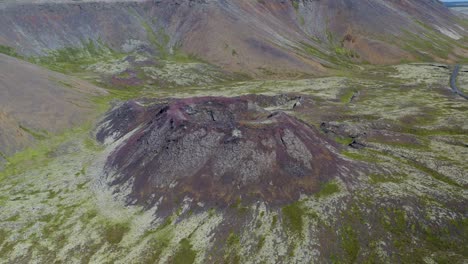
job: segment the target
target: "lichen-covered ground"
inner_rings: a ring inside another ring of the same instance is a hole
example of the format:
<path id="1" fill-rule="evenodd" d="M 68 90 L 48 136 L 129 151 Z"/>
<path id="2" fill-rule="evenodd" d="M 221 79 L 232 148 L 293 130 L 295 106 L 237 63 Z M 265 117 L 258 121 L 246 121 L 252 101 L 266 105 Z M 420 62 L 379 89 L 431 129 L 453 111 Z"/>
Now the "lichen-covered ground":
<path id="1" fill-rule="evenodd" d="M 302 263 L 466 263 L 468 259 L 467 207 L 468 199 L 468 101 L 454 94 L 448 84 L 451 71 L 447 65 L 431 64 L 413 64 L 388 67 L 366 67 L 363 71 L 316 79 L 251 81 L 202 81 L 182 74 L 181 79 L 173 79 L 176 85 L 166 88 L 148 84 L 131 91 L 112 90 L 109 97 L 95 100 L 99 109 L 110 101 L 135 97 L 186 97 L 208 95 L 230 96 L 255 93 L 269 94 L 296 93 L 311 95 L 314 105 L 310 112 L 290 113 L 314 126 L 341 145 L 340 154 L 347 159 L 360 162 L 367 171 L 348 179 L 335 179 L 322 186 L 321 191 L 288 205 L 272 207 L 262 202 L 248 204 L 239 199 L 237 203 L 225 208 L 208 208 L 203 204 L 193 204 L 190 199 L 182 199 L 176 213 L 164 218 L 158 215 L 157 207 L 145 208 L 120 204 L 98 181 L 105 159 L 113 146 L 101 146 L 94 139 L 92 126 L 86 126 L 46 139 L 35 147 L 9 157 L 0 177 L 0 263 Z M 162 68 L 172 72 L 187 67 L 168 64 Z M 460 87 L 464 87 L 467 78 L 464 72 L 459 79 Z M 160 71 L 147 71 L 162 77 L 169 73 Z"/>

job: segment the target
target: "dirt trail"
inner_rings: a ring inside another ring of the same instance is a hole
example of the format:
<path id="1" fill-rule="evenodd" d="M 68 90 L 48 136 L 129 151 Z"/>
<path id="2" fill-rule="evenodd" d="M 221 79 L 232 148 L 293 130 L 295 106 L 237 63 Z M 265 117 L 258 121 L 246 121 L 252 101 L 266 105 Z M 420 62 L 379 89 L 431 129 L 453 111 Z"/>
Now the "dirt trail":
<path id="1" fill-rule="evenodd" d="M 451 76 L 450 81 L 450 85 L 453 91 L 460 96 L 468 100 L 468 96 L 461 91 L 457 86 L 457 85 L 456 81 L 461 68 L 460 65 L 456 65 Z"/>

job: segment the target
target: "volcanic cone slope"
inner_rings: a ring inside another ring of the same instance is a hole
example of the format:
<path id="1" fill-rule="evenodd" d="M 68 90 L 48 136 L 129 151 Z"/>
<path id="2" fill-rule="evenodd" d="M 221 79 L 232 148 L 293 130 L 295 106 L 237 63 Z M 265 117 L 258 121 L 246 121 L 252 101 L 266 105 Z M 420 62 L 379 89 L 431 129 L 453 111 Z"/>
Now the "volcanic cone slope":
<path id="1" fill-rule="evenodd" d="M 128 203 L 133 204 L 153 205 L 158 201 L 176 201 L 187 197 L 198 202 L 209 203 L 213 202 L 219 205 L 233 204 L 240 196 L 244 200 L 256 200 L 261 199 L 271 204 L 290 202 L 299 198 L 300 194 L 309 194 L 319 190 L 320 183 L 340 174 L 341 167 L 347 166 L 346 162 L 338 157 L 332 146 L 316 129 L 281 111 L 271 112 L 260 106 L 277 105 L 281 97 L 253 96 L 244 96 L 232 98 L 207 97 L 183 99 L 174 99 L 145 106 L 149 101 L 129 101 L 109 113 L 100 127 L 97 136 L 101 142 L 116 142 L 116 147 L 108 157 L 106 163 L 106 171 L 107 183 L 125 194 Z M 297 106 L 302 99 L 298 97 L 281 98 L 284 102 L 297 100 Z"/>

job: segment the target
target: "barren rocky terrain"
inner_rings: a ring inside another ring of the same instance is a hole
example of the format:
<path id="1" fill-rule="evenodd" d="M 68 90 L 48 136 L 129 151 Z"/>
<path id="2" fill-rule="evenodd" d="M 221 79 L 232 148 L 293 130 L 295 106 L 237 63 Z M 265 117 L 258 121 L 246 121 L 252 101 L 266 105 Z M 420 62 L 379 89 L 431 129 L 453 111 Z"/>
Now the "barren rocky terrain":
<path id="1" fill-rule="evenodd" d="M 0 3 L 0 101 L 0 263 L 466 263 L 468 259 L 468 191 L 468 101 L 452 90 L 451 75 L 459 90 L 468 94 L 467 20 L 434 1 L 338 1 L 202 1 L 4 1 Z"/>

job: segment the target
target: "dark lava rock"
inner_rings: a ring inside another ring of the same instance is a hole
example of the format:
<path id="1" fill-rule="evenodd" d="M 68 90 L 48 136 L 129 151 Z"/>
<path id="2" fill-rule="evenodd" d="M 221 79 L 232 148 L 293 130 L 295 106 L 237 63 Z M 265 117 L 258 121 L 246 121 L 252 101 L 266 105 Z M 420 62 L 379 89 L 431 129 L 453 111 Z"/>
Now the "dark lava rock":
<path id="1" fill-rule="evenodd" d="M 270 204 L 278 204 L 297 200 L 301 194 L 310 194 L 319 190 L 320 183 L 339 175 L 343 168 L 349 171 L 347 162 L 339 158 L 330 142 L 314 128 L 283 112 L 270 112 L 259 106 L 278 105 L 278 100 L 288 101 L 284 97 L 249 96 L 222 98 L 209 97 L 182 99 L 169 99 L 165 101 L 130 101 L 111 111 L 101 125 L 96 138 L 102 142 L 114 142 L 121 139 L 106 161 L 106 182 L 117 190 L 126 187 L 128 203 L 134 203 L 150 206 L 161 200 L 164 205 L 187 198 L 197 202 L 221 206 L 235 203 L 241 196 L 243 201 L 252 201 L 263 200 Z M 304 100 L 293 96 L 291 100 Z"/>

